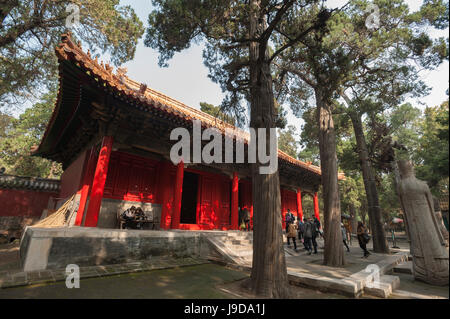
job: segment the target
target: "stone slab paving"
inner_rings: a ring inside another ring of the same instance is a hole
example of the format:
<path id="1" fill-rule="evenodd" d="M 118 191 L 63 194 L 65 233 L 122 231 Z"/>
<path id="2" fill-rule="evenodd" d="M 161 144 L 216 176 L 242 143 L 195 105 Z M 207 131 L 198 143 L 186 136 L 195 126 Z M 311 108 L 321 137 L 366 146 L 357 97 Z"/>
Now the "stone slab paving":
<path id="1" fill-rule="evenodd" d="M 142 272 L 147 271 L 189 266 L 205 264 L 210 262 L 205 260 L 196 258 L 190 258 L 153 257 L 150 260 L 120 264 L 80 267 L 80 279 L 110 276 L 121 274 Z M 2 271 L 0 274 L 0 288 L 7 288 L 30 285 L 48 283 L 53 283 L 59 281 L 65 281 L 67 276 L 65 269 L 54 269 L 56 270 L 34 271 L 26 272 L 18 270 Z"/>

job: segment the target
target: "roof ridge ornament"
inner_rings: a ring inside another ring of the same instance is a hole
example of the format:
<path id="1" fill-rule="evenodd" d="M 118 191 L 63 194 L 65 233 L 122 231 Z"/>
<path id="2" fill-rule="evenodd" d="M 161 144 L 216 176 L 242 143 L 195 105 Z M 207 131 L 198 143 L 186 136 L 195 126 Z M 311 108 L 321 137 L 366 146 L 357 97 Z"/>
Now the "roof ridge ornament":
<path id="1" fill-rule="evenodd" d="M 63 43 L 67 43 L 67 42 L 71 41 L 71 37 L 72 35 L 71 31 L 68 31 L 64 33 L 61 36 L 61 40 Z"/>
<path id="2" fill-rule="evenodd" d="M 145 83 L 141 83 L 139 89 L 139 93 L 145 95 L 146 89 L 147 89 L 147 85 Z"/>

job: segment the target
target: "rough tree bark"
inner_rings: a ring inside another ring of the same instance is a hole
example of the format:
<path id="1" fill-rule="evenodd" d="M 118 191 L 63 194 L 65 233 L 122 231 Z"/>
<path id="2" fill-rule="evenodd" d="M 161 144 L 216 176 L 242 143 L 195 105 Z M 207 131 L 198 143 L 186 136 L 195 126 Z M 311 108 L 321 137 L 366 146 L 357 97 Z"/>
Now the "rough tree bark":
<path id="1" fill-rule="evenodd" d="M 363 178 L 368 204 L 368 211 L 370 226 L 373 236 L 373 248 L 375 253 L 389 253 L 389 248 L 385 234 L 385 231 L 382 222 L 378 193 L 373 171 L 369 159 L 369 155 L 365 138 L 362 125 L 361 115 L 356 112 L 348 112 L 351 119 L 355 134 L 358 152 Z"/>
<path id="2" fill-rule="evenodd" d="M 325 242 L 324 257 L 324 264 L 331 266 L 340 266 L 345 265 L 345 258 L 340 227 L 341 220 L 340 203 L 338 183 L 338 176 L 336 146 L 336 138 L 330 103 L 329 105 L 326 93 L 324 93 L 319 87 L 315 89 L 315 94 L 317 106 L 317 113 L 319 125 L 319 144 L 321 165 L 324 209 L 324 238 Z"/>
<path id="3" fill-rule="evenodd" d="M 260 164 L 257 156 L 257 163 L 252 164 L 252 187 L 254 211 L 253 260 L 251 275 L 249 284 L 251 289 L 255 294 L 271 298 L 288 298 L 288 281 L 282 234 L 281 207 L 280 188 L 278 170 L 273 174 L 262 175 L 259 171 Z M 266 150 L 270 150 L 270 128 L 275 127 L 276 112 L 274 100 L 271 71 L 266 47 L 262 53 L 260 42 L 251 42 L 249 46 L 250 52 L 250 85 L 251 107 L 250 126 L 254 128 L 266 128 Z M 259 1 L 252 0 L 251 5 L 250 30 L 250 38 L 255 38 L 265 28 L 265 22 L 259 19 Z"/>

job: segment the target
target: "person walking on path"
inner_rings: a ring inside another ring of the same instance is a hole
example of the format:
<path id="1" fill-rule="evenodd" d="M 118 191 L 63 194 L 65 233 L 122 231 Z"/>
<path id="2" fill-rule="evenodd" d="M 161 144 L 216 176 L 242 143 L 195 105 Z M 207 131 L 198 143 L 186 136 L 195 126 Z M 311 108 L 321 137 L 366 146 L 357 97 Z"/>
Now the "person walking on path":
<path id="1" fill-rule="evenodd" d="M 288 248 L 290 245 L 290 239 L 292 239 L 294 246 L 294 250 L 297 251 L 296 241 L 297 231 L 297 225 L 295 222 L 295 216 L 294 219 L 291 223 L 289 223 L 287 236 L 287 240 Z"/>
<path id="2" fill-rule="evenodd" d="M 347 252 L 350 252 L 350 250 L 347 243 L 347 232 L 346 228 L 345 228 L 343 223 L 341 223 L 341 227 L 343 242 L 346 248 L 347 248 Z"/>
<path id="3" fill-rule="evenodd" d="M 290 209 L 288 209 L 285 217 L 285 221 L 286 227 L 285 225 L 286 234 L 288 234 L 289 228 L 289 224 L 293 222 L 293 217 L 294 217 L 292 213 L 291 214 Z"/>
<path id="4" fill-rule="evenodd" d="M 299 242 L 302 242 L 304 246 L 305 250 L 306 248 L 304 238 L 305 225 L 302 220 L 299 219 L 298 222 L 298 236 Z"/>
<path id="5" fill-rule="evenodd" d="M 371 253 L 367 250 L 366 246 L 370 239 L 370 238 L 367 232 L 367 229 L 361 221 L 358 222 L 357 233 L 358 241 L 361 248 L 364 252 L 364 256 L 362 257 L 367 258 L 370 254 Z"/>
<path id="6" fill-rule="evenodd" d="M 309 253 L 310 256 L 312 252 L 312 248 L 314 248 L 314 254 L 317 254 L 317 244 L 316 239 L 318 232 L 316 225 L 310 217 L 307 222 L 305 224 L 305 231 L 304 235 L 305 237 L 304 239 L 306 248 Z"/>
<path id="7" fill-rule="evenodd" d="M 316 216 L 314 216 L 313 222 L 316 227 L 317 232 L 322 238 L 323 236 L 323 235 L 321 231 L 321 224 L 319 220 L 318 220 Z"/>

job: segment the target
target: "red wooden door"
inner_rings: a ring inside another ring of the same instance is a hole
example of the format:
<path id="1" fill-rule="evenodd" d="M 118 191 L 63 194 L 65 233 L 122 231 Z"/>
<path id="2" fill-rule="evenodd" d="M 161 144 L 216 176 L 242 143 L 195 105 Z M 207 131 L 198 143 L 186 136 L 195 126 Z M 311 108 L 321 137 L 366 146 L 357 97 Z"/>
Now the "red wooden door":
<path id="1" fill-rule="evenodd" d="M 114 156 L 114 152 L 111 156 L 109 164 L 107 177 L 104 188 L 104 196 L 110 196 L 113 194 L 114 188 L 114 184 L 116 180 L 117 168 L 118 160 L 116 156 Z"/>
<path id="2" fill-rule="evenodd" d="M 228 179 L 223 179 L 221 183 L 219 185 L 220 197 L 220 203 L 219 201 L 220 209 L 220 228 L 227 228 L 227 230 L 230 226 L 230 201 L 231 183 Z"/>
<path id="3" fill-rule="evenodd" d="M 155 167 L 148 164 L 147 164 L 145 168 L 142 171 L 142 184 L 141 182 L 142 189 L 141 189 L 143 200 L 147 200 L 152 201 L 155 199 L 155 191 L 154 187 L 155 183 Z"/>
<path id="4" fill-rule="evenodd" d="M 130 172 L 131 161 L 121 158 L 117 165 L 117 171 L 114 188 L 113 193 L 114 196 L 123 196 L 127 194 L 128 191 Z"/>
<path id="5" fill-rule="evenodd" d="M 140 194 L 142 187 L 142 172 L 144 168 L 144 166 L 141 162 L 133 161 L 132 164 L 131 168 L 129 169 L 130 179 L 129 177 L 128 195 L 137 199 L 140 198 Z"/>
<path id="6" fill-rule="evenodd" d="M 211 178 L 206 176 L 201 176 L 201 202 L 199 216 L 199 224 L 205 225 L 214 228 L 215 214 L 213 215 L 214 210 L 213 205 L 214 182 Z"/>

